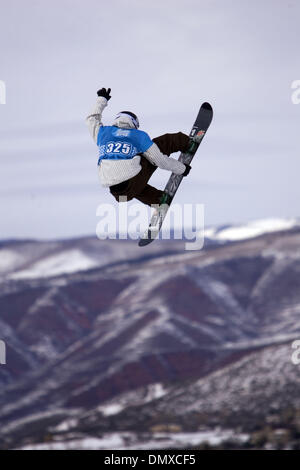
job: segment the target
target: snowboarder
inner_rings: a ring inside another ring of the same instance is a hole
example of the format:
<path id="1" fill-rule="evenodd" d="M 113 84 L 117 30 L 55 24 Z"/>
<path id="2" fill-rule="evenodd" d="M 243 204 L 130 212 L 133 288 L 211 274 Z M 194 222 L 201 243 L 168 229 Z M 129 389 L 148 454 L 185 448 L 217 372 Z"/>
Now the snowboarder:
<path id="1" fill-rule="evenodd" d="M 147 183 L 157 167 L 168 170 L 177 175 L 188 176 L 191 166 L 168 156 L 172 153 L 180 151 L 184 152 L 188 151 L 192 139 L 188 136 L 181 132 L 175 133 L 170 133 L 151 139 L 146 132 L 139 130 L 139 122 L 137 116 L 128 110 L 118 113 L 112 125 L 104 126 L 101 121 L 103 111 L 111 97 L 111 89 L 100 88 L 97 93 L 98 97 L 95 105 L 86 121 L 91 134 L 99 149 L 98 170 L 101 183 L 105 187 L 109 187 L 111 193 L 119 203 L 120 196 L 125 197 L 129 200 L 135 198 L 147 205 L 159 205 L 163 192 Z"/>

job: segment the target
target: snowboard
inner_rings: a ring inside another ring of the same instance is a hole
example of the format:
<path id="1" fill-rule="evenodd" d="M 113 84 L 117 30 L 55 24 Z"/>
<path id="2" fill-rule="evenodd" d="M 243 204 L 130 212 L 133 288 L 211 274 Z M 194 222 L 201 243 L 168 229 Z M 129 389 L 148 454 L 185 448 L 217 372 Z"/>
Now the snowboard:
<path id="1" fill-rule="evenodd" d="M 183 176 L 172 173 L 167 183 L 162 196 L 160 205 L 158 206 L 151 218 L 150 224 L 148 228 L 139 240 L 139 246 L 145 246 L 149 244 L 157 237 L 172 201 L 178 189 L 183 178 Z M 205 102 L 201 106 L 197 117 L 189 135 L 191 139 L 196 136 L 198 136 L 197 142 L 190 140 L 190 146 L 187 152 L 180 154 L 179 159 L 182 162 L 186 164 L 190 164 L 211 123 L 213 116 L 213 109 L 209 103 Z"/>

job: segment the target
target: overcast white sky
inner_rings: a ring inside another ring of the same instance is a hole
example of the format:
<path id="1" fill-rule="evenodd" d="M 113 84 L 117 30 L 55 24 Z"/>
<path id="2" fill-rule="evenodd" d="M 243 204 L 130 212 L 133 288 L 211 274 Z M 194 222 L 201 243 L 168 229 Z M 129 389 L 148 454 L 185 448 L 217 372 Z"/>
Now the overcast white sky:
<path id="1" fill-rule="evenodd" d="M 0 106 L 0 238 L 19 237 L 52 238 L 96 233 L 96 207 L 102 202 L 115 202 L 108 191 L 99 185 L 96 171 L 97 149 L 89 135 L 84 120 L 95 100 L 97 88 L 104 86 L 112 88 L 112 97 L 104 115 L 104 123 L 109 124 L 118 110 L 129 109 L 138 114 L 142 128 L 153 137 L 162 133 L 181 130 L 188 133 L 202 101 L 210 101 L 215 111 L 214 121 L 193 163 L 193 170 L 176 195 L 176 202 L 204 203 L 206 224 L 236 223 L 264 217 L 299 217 L 300 184 L 299 133 L 300 105 L 291 104 L 292 82 L 300 78 L 299 30 L 300 4 L 299 0 L 162 0 L 84 0 L 23 0 L 2 0 L 0 23 L 0 79 L 5 81 L 7 89 L 6 104 Z M 159 169 L 150 181 L 163 189 L 169 174 Z"/>

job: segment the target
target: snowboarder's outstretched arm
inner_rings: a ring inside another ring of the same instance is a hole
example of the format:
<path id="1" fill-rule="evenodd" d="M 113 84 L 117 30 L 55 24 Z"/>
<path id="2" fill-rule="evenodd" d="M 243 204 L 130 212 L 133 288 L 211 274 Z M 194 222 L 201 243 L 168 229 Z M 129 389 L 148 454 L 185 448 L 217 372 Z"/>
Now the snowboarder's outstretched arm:
<path id="1" fill-rule="evenodd" d="M 86 121 L 91 135 L 97 144 L 97 140 L 99 129 L 103 125 L 101 121 L 103 111 L 107 105 L 108 100 L 111 98 L 110 93 L 111 89 L 109 88 L 107 91 L 103 88 L 97 92 L 98 97 L 96 103 L 92 109 L 90 114 L 87 116 Z"/>
<path id="2" fill-rule="evenodd" d="M 143 155 L 153 164 L 157 166 L 162 169 L 168 170 L 178 175 L 184 174 L 186 170 L 186 165 L 179 161 L 171 157 L 164 155 L 159 149 L 156 143 L 153 143 L 149 148 Z"/>
<path id="3" fill-rule="evenodd" d="M 149 160 L 152 164 L 162 169 L 168 170 L 172 172 L 177 175 L 183 175 L 187 174 L 187 169 L 186 165 L 175 159 L 167 156 L 162 153 L 157 145 L 154 141 L 151 146 L 143 153 L 143 156 Z M 108 100 L 112 97 L 110 95 L 111 89 L 109 88 L 107 89 L 103 88 L 97 91 L 98 98 L 95 105 L 86 119 L 87 124 L 90 132 L 95 142 L 97 143 L 99 130 L 103 125 L 101 120 L 103 111 L 107 105 Z"/>

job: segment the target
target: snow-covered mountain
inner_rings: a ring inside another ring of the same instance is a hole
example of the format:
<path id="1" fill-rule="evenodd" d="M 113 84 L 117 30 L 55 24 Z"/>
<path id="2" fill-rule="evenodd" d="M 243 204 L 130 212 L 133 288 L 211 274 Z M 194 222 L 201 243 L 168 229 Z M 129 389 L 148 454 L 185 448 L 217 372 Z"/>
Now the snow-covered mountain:
<path id="1" fill-rule="evenodd" d="M 231 242 L 245 240 L 263 235 L 269 233 L 295 229 L 300 227 L 300 220 L 296 218 L 287 219 L 273 218 L 268 219 L 260 219 L 249 222 L 247 224 L 235 225 L 229 225 L 218 227 L 207 228 L 204 233 L 207 239 L 222 242 Z"/>
<path id="2" fill-rule="evenodd" d="M 175 447 L 183 444 L 187 432 L 208 433 L 211 439 L 219 433 L 213 429 L 222 425 L 221 442 L 233 434 L 243 442 L 253 430 L 249 424 L 249 417 L 253 411 L 245 412 L 245 406 L 252 396 L 260 411 L 258 422 L 261 427 L 266 400 L 278 415 L 292 399 L 294 408 L 299 406 L 295 396 L 298 368 L 290 361 L 291 342 L 300 338 L 300 228 L 297 221 L 276 222 L 277 231 L 270 228 L 270 223 L 260 223 L 260 231 L 245 237 L 221 237 L 222 243 L 211 244 L 213 237 L 212 232 L 206 250 L 185 252 L 181 241 L 157 241 L 146 250 L 139 249 L 133 241 L 101 241 L 90 238 L 50 242 L 18 241 L 2 242 L 0 248 L 1 289 L 0 296 L 0 338 L 7 343 L 7 364 L 0 367 L 0 441 L 2 448 L 42 442 L 49 435 L 60 440 L 73 429 L 76 439 L 99 438 L 99 434 L 125 433 L 124 441 L 138 447 L 140 441 L 135 432 L 148 431 L 153 444 L 153 434 L 165 432 L 178 435 Z M 192 413 L 202 416 L 190 427 Z M 228 232 L 229 227 L 216 230 L 215 234 Z M 277 357 L 277 367 L 267 356 Z M 268 377 L 268 361 L 273 372 Z M 205 437 L 193 435 L 201 443 Z M 223 411 L 228 408 L 229 412 L 223 420 Z M 240 431 L 235 423 L 240 421 Z"/>
<path id="3" fill-rule="evenodd" d="M 19 241 L 15 240 L 0 242 L 0 281 L 11 279 L 15 280 L 53 277 L 65 274 L 88 270 L 117 262 L 155 256 L 163 252 L 168 253 L 181 251 L 185 248 L 183 242 L 176 240 L 162 240 L 151 245 L 143 252 L 137 249 L 135 240 L 99 240 L 94 237 L 83 238 L 58 241 L 52 241 L 40 242 L 32 240 Z M 207 246 L 250 239 L 269 233 L 290 230 L 296 230 L 300 228 L 300 220 L 295 218 L 291 219 L 278 219 L 272 218 L 252 221 L 246 224 L 238 225 L 229 225 L 218 227 L 208 227 L 204 232 Z"/>
<path id="4" fill-rule="evenodd" d="M 151 449 L 174 448 L 188 449 L 195 448 L 234 448 L 299 449 L 300 413 L 300 392 L 299 369 L 291 361 L 291 347 L 289 343 L 261 348 L 230 364 L 200 379 L 173 385 L 154 384 L 134 391 L 125 393 L 89 411 L 79 411 L 58 424 L 48 428 L 52 434 L 52 442 L 27 445 L 32 449 L 83 449 L 87 448 L 104 449 Z M 47 416 L 39 416 L 43 423 Z M 81 430 L 85 430 L 84 437 Z"/>

